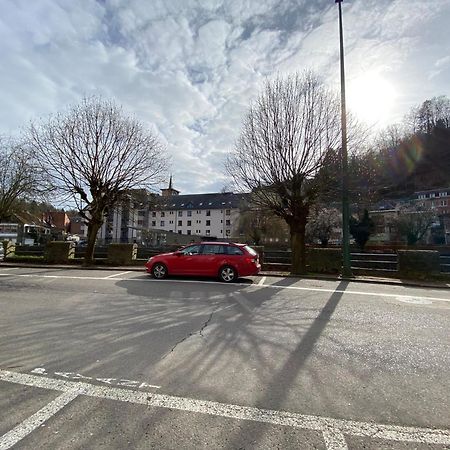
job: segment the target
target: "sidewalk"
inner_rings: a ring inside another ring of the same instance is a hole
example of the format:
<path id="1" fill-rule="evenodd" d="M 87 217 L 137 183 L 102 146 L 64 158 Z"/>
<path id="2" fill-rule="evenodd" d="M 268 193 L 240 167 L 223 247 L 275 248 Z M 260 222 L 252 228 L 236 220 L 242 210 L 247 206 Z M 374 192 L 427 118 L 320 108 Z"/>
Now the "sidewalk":
<path id="1" fill-rule="evenodd" d="M 324 274 L 292 275 L 288 272 L 268 271 L 261 271 L 259 276 L 276 277 L 289 277 L 303 279 L 312 279 L 332 281 L 343 280 L 348 281 L 377 284 L 385 284 L 405 286 L 445 289 L 450 289 L 450 281 L 422 280 L 414 280 L 395 278 L 387 278 L 367 276 L 355 276 L 350 278 L 346 278 L 336 275 L 329 274 L 325 275 Z M 0 262 L 0 268 L 5 267 L 39 268 L 58 269 L 87 270 L 103 270 L 107 271 L 138 272 L 145 273 L 145 266 L 115 266 L 97 265 L 86 267 L 79 265 L 36 264 L 26 263 L 22 263 Z"/>

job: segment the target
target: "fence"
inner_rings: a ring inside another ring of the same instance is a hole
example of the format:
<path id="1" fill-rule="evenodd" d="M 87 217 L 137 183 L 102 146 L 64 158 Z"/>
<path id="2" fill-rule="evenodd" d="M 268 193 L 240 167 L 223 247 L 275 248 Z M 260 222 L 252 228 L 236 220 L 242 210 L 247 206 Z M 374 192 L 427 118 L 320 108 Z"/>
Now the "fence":
<path id="1" fill-rule="evenodd" d="M 383 252 L 351 252 L 351 265 L 352 271 L 356 274 L 371 274 L 381 276 L 394 276 L 398 271 L 398 255 L 395 251 Z M 291 251 L 275 250 L 264 251 L 264 260 L 266 267 L 272 270 L 286 270 L 291 263 Z M 450 273 L 450 253 L 440 253 L 440 273 Z"/>
<path id="2" fill-rule="evenodd" d="M 398 270 L 398 257 L 397 253 L 393 251 L 385 252 L 351 252 L 351 265 L 352 271 L 356 274 L 372 274 L 382 276 L 395 275 Z M 272 270 L 289 270 L 292 252 L 288 250 L 275 250 L 271 249 L 264 251 L 264 262 L 265 268 Z M 14 252 L 18 256 L 44 256 L 45 246 L 17 245 Z M 146 260 L 150 257 L 165 251 L 174 251 L 174 246 L 165 248 L 147 247 L 138 247 L 137 254 L 137 260 Z M 440 273 L 450 273 L 450 253 L 446 251 L 440 254 Z M 94 259 L 107 259 L 107 246 L 95 246 Z M 84 258 L 87 247 L 80 246 L 75 247 L 75 258 Z"/>

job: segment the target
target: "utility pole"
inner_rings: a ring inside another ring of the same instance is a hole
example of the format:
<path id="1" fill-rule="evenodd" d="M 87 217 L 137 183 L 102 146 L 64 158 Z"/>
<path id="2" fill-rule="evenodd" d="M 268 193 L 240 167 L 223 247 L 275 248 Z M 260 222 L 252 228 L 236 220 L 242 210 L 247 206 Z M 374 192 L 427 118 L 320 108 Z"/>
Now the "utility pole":
<path id="1" fill-rule="evenodd" d="M 342 277 L 352 277 L 350 257 L 349 230 L 349 217 L 348 178 L 348 163 L 347 140 L 347 124 L 346 109 L 345 86 L 344 46 L 343 40 L 342 8 L 341 4 L 343 0 L 335 0 L 335 3 L 338 3 L 339 17 L 340 54 L 340 67 L 341 89 L 341 133 L 342 137 L 341 154 L 342 178 L 342 215 L 343 231 L 342 246 L 343 258 Z"/>

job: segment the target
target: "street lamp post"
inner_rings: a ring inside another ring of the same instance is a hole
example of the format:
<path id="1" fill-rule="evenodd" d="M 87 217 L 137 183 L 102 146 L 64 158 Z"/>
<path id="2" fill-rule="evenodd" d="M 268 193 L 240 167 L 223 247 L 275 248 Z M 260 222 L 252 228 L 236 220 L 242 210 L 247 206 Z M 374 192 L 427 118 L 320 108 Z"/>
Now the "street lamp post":
<path id="1" fill-rule="evenodd" d="M 335 0 L 335 3 L 338 3 L 339 17 L 340 52 L 340 66 L 341 88 L 341 130 L 342 140 L 341 153 L 342 175 L 342 211 L 343 233 L 342 245 L 343 257 L 343 261 L 342 276 L 347 277 L 352 276 L 350 260 L 349 229 L 349 210 L 348 187 L 348 163 L 347 140 L 347 123 L 346 110 L 345 87 L 344 47 L 343 41 L 342 9 L 341 4 L 343 0 Z"/>

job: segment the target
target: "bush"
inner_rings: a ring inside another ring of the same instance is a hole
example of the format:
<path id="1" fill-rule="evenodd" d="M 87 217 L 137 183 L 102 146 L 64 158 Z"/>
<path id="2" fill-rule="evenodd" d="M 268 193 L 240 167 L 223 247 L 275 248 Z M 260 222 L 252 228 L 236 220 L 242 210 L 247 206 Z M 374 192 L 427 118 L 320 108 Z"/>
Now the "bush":
<path id="1" fill-rule="evenodd" d="M 75 245 L 73 242 L 59 241 L 53 241 L 47 243 L 44 255 L 45 261 L 49 263 L 67 263 L 75 257 Z"/>
<path id="2" fill-rule="evenodd" d="M 398 250 L 398 268 L 400 276 L 411 278 L 421 278 L 423 279 L 432 276 L 439 275 L 440 271 L 440 264 L 439 253 L 438 251 L 416 250 Z"/>
<path id="3" fill-rule="evenodd" d="M 307 250 L 306 260 L 308 271 L 316 273 L 340 273 L 342 265 L 342 252 L 340 249 L 322 248 L 311 248 Z"/>
<path id="4" fill-rule="evenodd" d="M 108 260 L 108 264 L 115 265 L 131 265 L 133 260 L 135 260 L 137 255 L 137 244 L 127 244 L 109 244 L 108 249 L 108 254 L 107 258 Z"/>
<path id="5" fill-rule="evenodd" d="M 5 258 L 6 263 L 7 262 L 11 262 L 30 263 L 41 263 L 45 261 L 43 256 L 34 256 L 16 255 L 12 255 Z"/>

